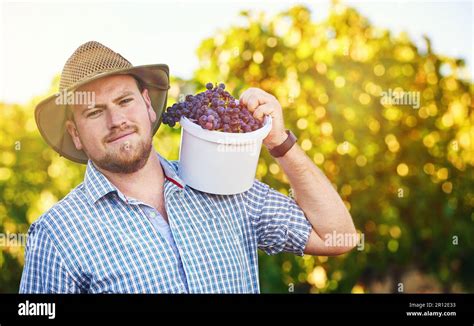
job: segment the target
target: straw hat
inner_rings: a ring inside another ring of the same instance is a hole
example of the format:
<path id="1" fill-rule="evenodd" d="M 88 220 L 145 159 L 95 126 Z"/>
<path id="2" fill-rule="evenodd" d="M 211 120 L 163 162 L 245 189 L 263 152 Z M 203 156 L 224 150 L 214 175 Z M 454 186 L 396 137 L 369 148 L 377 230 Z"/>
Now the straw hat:
<path id="1" fill-rule="evenodd" d="M 161 64 L 138 66 L 134 66 L 119 54 L 98 42 L 92 41 L 80 46 L 67 61 L 62 71 L 59 87 L 59 92 L 40 102 L 35 108 L 35 119 L 41 135 L 52 148 L 61 155 L 75 162 L 86 164 L 88 159 L 85 153 L 77 150 L 65 126 L 67 115 L 67 101 L 57 101 L 57 97 L 72 91 L 89 82 L 107 76 L 121 74 L 131 75 L 139 79 L 143 85 L 148 90 L 152 106 L 157 115 L 153 128 L 153 136 L 158 129 L 161 122 L 161 116 L 166 104 L 169 85 L 169 69 L 167 65 Z"/>

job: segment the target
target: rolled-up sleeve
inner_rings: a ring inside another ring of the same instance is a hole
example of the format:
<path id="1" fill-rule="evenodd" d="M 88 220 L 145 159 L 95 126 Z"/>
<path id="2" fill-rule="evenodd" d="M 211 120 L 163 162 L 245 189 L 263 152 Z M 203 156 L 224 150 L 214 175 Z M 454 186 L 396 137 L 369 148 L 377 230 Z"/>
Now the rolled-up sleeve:
<path id="1" fill-rule="evenodd" d="M 302 256 L 312 228 L 303 211 L 293 199 L 281 193 L 256 179 L 252 188 L 245 193 L 246 197 L 247 210 L 250 214 L 256 234 L 258 243 L 258 248 L 270 255 L 282 252 L 290 252 Z"/>
<path id="2" fill-rule="evenodd" d="M 21 293 L 76 293 L 80 292 L 74 281 L 68 272 L 56 248 L 48 235 L 47 230 L 39 224 L 32 224 L 28 232 L 28 238 L 25 250 L 25 263 L 22 275 L 19 291 Z"/>

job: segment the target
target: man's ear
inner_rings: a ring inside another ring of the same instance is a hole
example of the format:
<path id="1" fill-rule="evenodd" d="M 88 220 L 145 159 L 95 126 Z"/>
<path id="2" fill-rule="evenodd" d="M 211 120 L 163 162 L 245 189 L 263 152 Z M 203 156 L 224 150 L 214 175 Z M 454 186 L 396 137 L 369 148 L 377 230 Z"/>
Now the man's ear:
<path id="1" fill-rule="evenodd" d="M 72 139 L 77 150 L 82 150 L 83 148 L 77 129 L 77 128 L 74 122 L 70 120 L 67 120 L 66 123 L 66 128 Z"/>
<path id="2" fill-rule="evenodd" d="M 156 113 L 153 109 L 152 105 L 151 104 L 151 100 L 149 96 L 148 91 L 147 89 L 144 89 L 142 93 L 142 95 L 146 105 L 148 114 L 150 119 L 151 123 L 154 123 L 156 119 Z"/>

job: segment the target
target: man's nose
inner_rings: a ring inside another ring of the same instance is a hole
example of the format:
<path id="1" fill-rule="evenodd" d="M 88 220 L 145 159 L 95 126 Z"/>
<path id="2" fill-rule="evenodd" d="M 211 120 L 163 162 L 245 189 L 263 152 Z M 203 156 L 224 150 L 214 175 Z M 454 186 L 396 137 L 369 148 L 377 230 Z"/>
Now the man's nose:
<path id="1" fill-rule="evenodd" d="M 107 120 L 108 125 L 109 129 L 113 129 L 114 128 L 119 127 L 123 124 L 125 124 L 127 120 L 125 115 L 124 112 L 117 107 L 113 107 L 106 110 Z"/>

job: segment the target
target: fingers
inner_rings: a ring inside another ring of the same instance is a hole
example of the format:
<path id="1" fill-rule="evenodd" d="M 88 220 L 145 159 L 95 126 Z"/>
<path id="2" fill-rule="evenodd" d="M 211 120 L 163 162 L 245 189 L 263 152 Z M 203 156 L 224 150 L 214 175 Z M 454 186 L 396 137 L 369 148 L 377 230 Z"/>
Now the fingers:
<path id="1" fill-rule="evenodd" d="M 251 112 L 255 111 L 255 110 L 260 104 L 264 104 L 264 102 L 261 102 L 261 98 L 254 94 L 249 97 L 246 104 L 248 110 Z"/>
<path id="2" fill-rule="evenodd" d="M 245 105 L 250 112 L 256 111 L 254 110 L 260 105 L 265 104 L 275 99 L 272 95 L 267 93 L 262 90 L 255 88 L 250 88 L 247 90 L 241 95 L 239 100 Z"/>
<path id="3" fill-rule="evenodd" d="M 256 88 L 250 87 L 252 88 L 249 88 L 242 93 L 239 99 L 241 101 L 248 101 L 249 97 L 253 95 L 255 95 L 267 97 L 271 97 L 272 95 L 262 90 L 263 89 Z"/>
<path id="4" fill-rule="evenodd" d="M 270 103 L 266 103 L 266 104 L 261 105 L 253 112 L 253 116 L 260 121 L 263 121 L 264 115 L 269 115 L 273 116 L 275 106 Z"/>
<path id="5" fill-rule="evenodd" d="M 242 102 L 247 103 L 248 99 L 249 96 L 253 94 L 256 90 L 256 88 L 248 88 L 248 89 L 244 91 L 241 95 L 239 99 Z"/>

